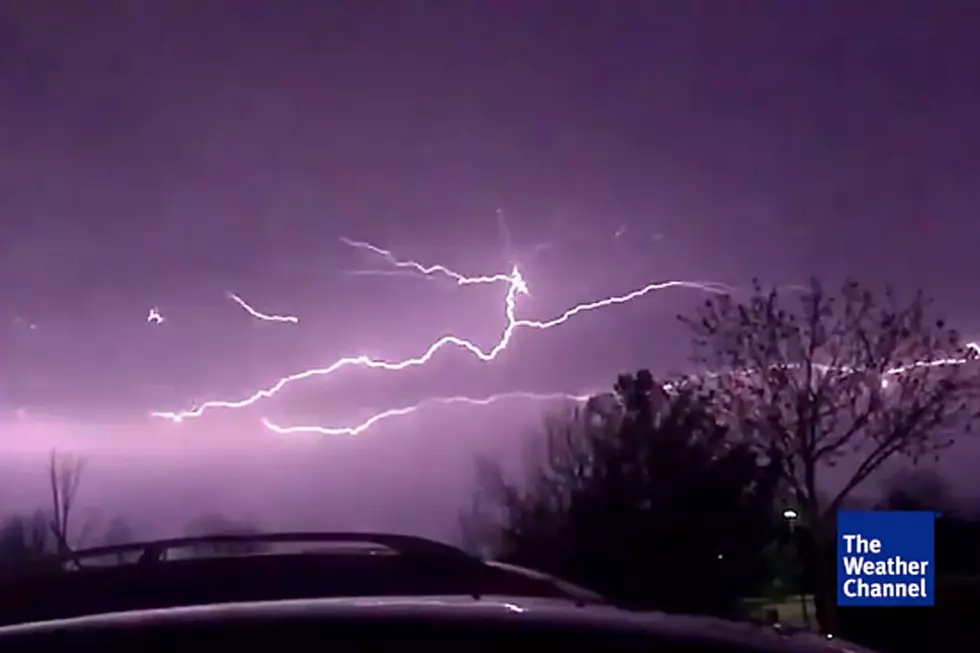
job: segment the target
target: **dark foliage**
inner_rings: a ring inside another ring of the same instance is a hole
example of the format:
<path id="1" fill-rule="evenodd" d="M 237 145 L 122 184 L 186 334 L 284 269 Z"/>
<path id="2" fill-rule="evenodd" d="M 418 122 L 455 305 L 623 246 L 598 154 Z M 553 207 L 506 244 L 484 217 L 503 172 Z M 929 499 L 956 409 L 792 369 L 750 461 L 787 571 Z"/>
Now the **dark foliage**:
<path id="1" fill-rule="evenodd" d="M 35 563 L 46 555 L 54 552 L 57 547 L 49 529 L 49 518 L 42 510 L 32 513 L 9 516 L 0 523 L 0 567 L 21 567 Z"/>
<path id="2" fill-rule="evenodd" d="M 914 469 L 895 474 L 884 483 L 882 495 L 874 509 L 890 510 L 933 511 L 939 514 L 936 524 L 935 536 L 936 552 L 936 573 L 945 576 L 980 576 L 980 558 L 976 555 L 980 548 L 980 515 L 962 502 L 957 500 L 947 482 L 937 471 L 925 469 L 918 470 Z"/>
<path id="3" fill-rule="evenodd" d="M 727 429 L 715 420 L 704 397 L 687 389 L 665 394 L 645 370 L 634 376 L 623 375 L 615 387 L 622 406 L 616 414 L 598 413 L 590 407 L 548 424 L 546 456 L 520 487 L 505 482 L 499 468 L 483 467 L 482 496 L 499 509 L 494 546 L 502 559 L 554 573 L 633 606 L 685 612 L 729 614 L 740 597 L 752 594 L 765 577 L 763 550 L 772 540 L 776 526 L 773 499 L 777 481 L 777 460 L 763 465 L 749 447 L 731 443 Z"/>

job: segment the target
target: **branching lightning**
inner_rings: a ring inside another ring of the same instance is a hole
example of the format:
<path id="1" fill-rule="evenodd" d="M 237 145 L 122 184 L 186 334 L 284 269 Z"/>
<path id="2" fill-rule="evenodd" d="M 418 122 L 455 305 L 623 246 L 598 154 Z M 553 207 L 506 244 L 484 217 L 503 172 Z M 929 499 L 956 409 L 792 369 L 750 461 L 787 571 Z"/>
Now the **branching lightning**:
<path id="1" fill-rule="evenodd" d="M 410 273 L 428 276 L 439 274 L 454 280 L 459 285 L 464 285 L 498 283 L 505 283 L 509 285 L 512 291 L 521 294 L 528 294 L 528 289 L 516 266 L 509 275 L 500 273 L 487 276 L 467 277 L 441 265 L 426 266 L 414 261 L 405 261 L 398 259 L 388 250 L 383 249 L 366 242 L 353 240 L 346 238 L 340 238 L 342 242 L 352 247 L 365 250 L 381 257 L 394 267 Z M 510 301 L 510 292 L 507 299 Z"/>
<path id="2" fill-rule="evenodd" d="M 265 321 L 291 323 L 295 324 L 299 322 L 299 318 L 291 315 L 282 315 L 266 314 L 259 311 L 254 308 L 239 296 L 233 293 L 229 292 L 227 294 L 228 298 L 234 301 L 252 316 L 257 319 Z"/>
<path id="3" fill-rule="evenodd" d="M 178 423 L 187 419 L 199 417 L 209 410 L 219 408 L 234 409 L 243 408 L 275 395 L 292 383 L 310 378 L 330 375 L 346 367 L 354 366 L 391 371 L 397 371 L 424 365 L 441 350 L 450 345 L 463 349 L 484 362 L 492 361 L 509 346 L 517 330 L 522 328 L 544 330 L 559 326 L 578 314 L 610 306 L 629 302 L 654 292 L 674 288 L 686 288 L 721 294 L 731 290 L 726 286 L 715 283 L 688 281 L 667 281 L 649 284 L 628 293 L 572 306 L 552 319 L 543 321 L 520 319 L 516 316 L 518 297 L 529 294 L 528 285 L 516 266 L 509 274 L 500 273 L 482 276 L 468 277 L 441 265 L 424 265 L 415 261 L 400 260 L 389 251 L 365 242 L 343 238 L 342 241 L 350 246 L 371 252 L 381 257 L 397 269 L 428 276 L 439 275 L 452 279 L 457 285 L 506 284 L 507 290 L 504 300 L 505 325 L 500 338 L 494 346 L 486 350 L 468 340 L 456 335 L 446 335 L 436 340 L 419 356 L 395 361 L 375 359 L 363 355 L 342 358 L 325 367 L 307 369 L 281 378 L 270 386 L 241 399 L 207 401 L 194 408 L 178 412 L 160 411 L 152 413 L 153 417 L 164 418 Z M 339 429 L 322 429 L 318 427 L 280 427 L 266 420 L 267 427 L 280 432 L 296 432 L 295 429 L 328 433 L 358 433 L 382 419 L 412 412 L 421 406 L 416 406 L 381 413 L 356 426 Z M 433 400 L 421 403 L 467 403 L 485 405 L 509 396 L 535 396 L 528 393 L 509 393 L 484 399 L 473 399 L 461 397 Z M 260 314 L 238 298 L 232 296 L 247 310 L 258 318 Z M 261 316 L 260 319 L 276 318 L 278 316 Z M 280 316 L 279 321 L 294 321 Z"/>
<path id="4" fill-rule="evenodd" d="M 551 319 L 542 321 L 517 318 L 516 313 L 519 296 L 530 294 L 527 283 L 516 266 L 508 273 L 469 277 L 441 265 L 425 265 L 415 261 L 399 259 L 391 252 L 366 242 L 342 238 L 344 244 L 376 254 L 394 268 L 390 273 L 429 277 L 437 275 L 451 280 L 458 285 L 506 284 L 507 289 L 504 299 L 505 325 L 497 344 L 486 350 L 466 339 L 452 334 L 443 336 L 434 342 L 419 356 L 394 361 L 371 358 L 363 355 L 341 358 L 327 366 L 308 369 L 282 377 L 272 385 L 237 400 L 211 400 L 187 410 L 175 412 L 165 411 L 153 412 L 152 416 L 178 422 L 202 416 L 208 410 L 221 408 L 232 409 L 244 408 L 275 395 L 292 383 L 316 377 L 327 376 L 349 366 L 390 371 L 397 371 L 424 365 L 442 349 L 451 345 L 465 350 L 483 362 L 490 362 L 507 349 L 519 328 L 546 330 L 559 326 L 578 314 L 633 301 L 654 292 L 674 288 L 685 288 L 718 294 L 730 293 L 733 289 L 720 283 L 672 280 L 649 284 L 630 292 L 572 306 Z M 594 395 L 577 395 L 566 393 L 537 393 L 514 391 L 481 398 L 458 396 L 426 399 L 414 405 L 381 411 L 352 426 L 332 427 L 313 425 L 282 426 L 267 418 L 261 420 L 265 427 L 279 434 L 313 433 L 327 435 L 357 435 L 383 421 L 411 414 L 428 406 L 459 404 L 474 406 L 487 406 L 506 399 L 521 398 L 538 400 L 559 399 L 581 402 Z M 888 378 L 917 367 L 959 365 L 980 355 L 980 343 L 967 343 L 967 357 L 937 359 L 918 362 L 886 370 L 882 376 L 882 383 L 887 384 Z M 297 317 L 262 314 L 236 295 L 229 293 L 230 297 L 256 318 L 269 321 L 297 323 Z"/>

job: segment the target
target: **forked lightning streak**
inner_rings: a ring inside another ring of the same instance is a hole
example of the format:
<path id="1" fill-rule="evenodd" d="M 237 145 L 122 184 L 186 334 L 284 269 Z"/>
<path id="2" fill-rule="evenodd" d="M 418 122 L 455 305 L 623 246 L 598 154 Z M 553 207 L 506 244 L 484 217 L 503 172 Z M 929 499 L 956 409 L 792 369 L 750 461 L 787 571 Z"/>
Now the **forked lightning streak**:
<path id="1" fill-rule="evenodd" d="M 504 300 L 505 325 L 499 340 L 493 347 L 485 350 L 471 341 L 456 335 L 446 335 L 435 341 L 420 356 L 395 361 L 375 359 L 363 355 L 342 358 L 325 367 L 307 369 L 281 378 L 272 385 L 241 399 L 207 401 L 194 408 L 179 412 L 163 411 L 153 412 L 153 416 L 177 422 L 199 417 L 209 410 L 219 408 L 234 409 L 246 407 L 273 396 L 292 383 L 310 378 L 330 375 L 348 366 L 357 366 L 380 370 L 395 371 L 423 365 L 444 348 L 451 345 L 465 350 L 484 362 L 492 361 L 510 345 L 516 331 L 521 328 L 547 330 L 561 325 L 576 315 L 605 307 L 629 302 L 654 292 L 674 288 L 686 288 L 715 293 L 724 293 L 731 290 L 722 284 L 690 281 L 667 281 L 651 284 L 624 294 L 572 306 L 554 318 L 545 321 L 520 319 L 515 315 L 519 296 L 529 294 L 528 284 L 516 267 L 507 273 L 468 277 L 441 265 L 426 266 L 415 261 L 400 261 L 389 251 L 361 241 L 342 239 L 347 245 L 369 251 L 383 258 L 397 269 L 411 270 L 424 275 L 444 275 L 460 285 L 506 284 L 507 289 Z M 433 400 L 433 402 L 470 402 L 478 405 L 488 400 L 457 398 Z M 338 430 L 342 433 L 360 433 L 363 425 Z M 388 417 L 411 412 L 415 408 L 398 409 Z M 385 417 L 375 416 L 364 422 L 372 424 Z M 280 315 L 280 321 L 294 321 Z M 534 397 L 527 393 L 516 393 L 521 396 Z M 271 429 L 274 425 L 270 422 L 266 422 Z"/>

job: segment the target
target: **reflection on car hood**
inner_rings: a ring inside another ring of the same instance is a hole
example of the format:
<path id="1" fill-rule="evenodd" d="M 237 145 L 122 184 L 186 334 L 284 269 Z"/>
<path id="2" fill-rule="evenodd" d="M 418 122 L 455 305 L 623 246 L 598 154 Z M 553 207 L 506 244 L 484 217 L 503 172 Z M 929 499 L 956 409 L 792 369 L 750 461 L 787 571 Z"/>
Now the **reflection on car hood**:
<path id="1" fill-rule="evenodd" d="M 344 617 L 349 616 L 413 616 L 450 619 L 469 617 L 522 620 L 616 628 L 637 628 L 680 638 L 689 637 L 721 640 L 765 649 L 807 652 L 873 653 L 851 643 L 805 631 L 786 631 L 749 622 L 736 622 L 713 617 L 628 611 L 605 605 L 584 605 L 558 599 L 499 596 L 468 597 L 462 596 L 439 596 L 411 597 L 399 596 L 310 599 L 218 604 L 122 612 L 19 625 L 0 627 L 0 636 L 53 628 L 86 628 L 92 626 L 122 626 L 160 622 L 189 621 L 236 617 L 254 619 L 300 616 Z"/>

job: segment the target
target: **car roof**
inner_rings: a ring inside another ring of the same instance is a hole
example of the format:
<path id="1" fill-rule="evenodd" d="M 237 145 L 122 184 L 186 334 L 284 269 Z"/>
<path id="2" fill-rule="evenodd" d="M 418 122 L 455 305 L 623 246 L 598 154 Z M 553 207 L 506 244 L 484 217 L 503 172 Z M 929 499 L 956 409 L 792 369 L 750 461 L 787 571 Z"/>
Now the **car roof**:
<path id="1" fill-rule="evenodd" d="M 41 571 L 3 579 L 5 592 L 0 593 L 0 624 L 127 610 L 174 607 L 186 605 L 275 600 L 362 596 L 473 595 L 502 594 L 590 603 L 606 602 L 599 595 L 527 569 L 483 561 L 449 545 L 411 537 L 356 533 L 326 534 L 277 534 L 243 538 L 235 537 L 187 538 L 96 549 L 73 553 Z M 241 544 L 259 542 L 288 545 L 289 552 L 269 551 L 168 558 L 164 553 L 204 543 Z M 135 553 L 141 561 L 125 557 Z"/>
<path id="2" fill-rule="evenodd" d="M 674 615 L 656 612 L 630 612 L 610 606 L 588 606 L 542 598 L 491 596 L 478 598 L 455 596 L 430 596 L 426 597 L 357 597 L 232 603 L 122 612 L 0 627 L 0 647 L 6 639 L 56 632 L 61 635 L 102 629 L 161 628 L 218 622 L 260 624 L 264 621 L 300 621 L 322 623 L 363 619 L 379 621 L 415 619 L 438 623 L 493 624 L 528 624 L 619 632 L 644 633 L 697 643 L 718 643 L 744 650 L 804 653 L 861 653 L 867 651 L 848 642 L 799 631 L 783 632 L 775 628 L 744 622 L 735 622 L 709 617 Z"/>

